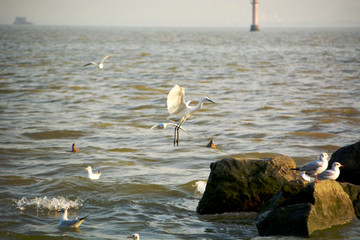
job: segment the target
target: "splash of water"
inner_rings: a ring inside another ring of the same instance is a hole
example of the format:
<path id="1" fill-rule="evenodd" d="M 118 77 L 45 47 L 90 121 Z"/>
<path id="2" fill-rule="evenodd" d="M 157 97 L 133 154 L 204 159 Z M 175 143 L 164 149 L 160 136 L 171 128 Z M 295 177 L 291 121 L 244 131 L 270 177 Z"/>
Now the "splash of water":
<path id="1" fill-rule="evenodd" d="M 27 199 L 26 197 L 22 197 L 22 198 L 18 200 L 14 200 L 16 207 L 21 210 L 25 210 L 27 208 L 34 208 L 38 211 L 46 210 L 53 211 L 57 211 L 63 208 L 73 208 L 77 209 L 83 205 L 83 200 L 79 198 L 72 200 L 62 196 L 56 197 L 49 197 L 49 198 L 46 196 L 42 197 L 36 197 L 32 199 Z"/>
<path id="2" fill-rule="evenodd" d="M 198 193 L 203 194 L 205 191 L 206 186 L 207 182 L 205 181 L 198 181 L 196 182 L 191 186 L 196 187 L 195 193 Z"/>

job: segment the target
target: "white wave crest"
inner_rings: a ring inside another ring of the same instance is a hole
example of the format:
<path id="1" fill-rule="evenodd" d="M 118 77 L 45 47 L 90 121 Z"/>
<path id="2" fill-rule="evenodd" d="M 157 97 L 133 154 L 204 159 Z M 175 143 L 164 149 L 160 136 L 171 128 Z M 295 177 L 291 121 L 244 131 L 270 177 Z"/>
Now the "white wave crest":
<path id="1" fill-rule="evenodd" d="M 207 182 L 205 181 L 198 181 L 196 182 L 191 186 L 196 187 L 195 192 L 196 193 L 198 193 L 203 194 L 205 191 L 206 186 Z"/>
<path id="2" fill-rule="evenodd" d="M 25 210 L 27 208 L 34 208 L 38 211 L 46 210 L 55 211 L 61 210 L 63 208 L 73 208 L 77 209 L 83 205 L 83 201 L 79 198 L 78 198 L 74 200 L 69 200 L 68 198 L 60 196 L 61 197 L 49 197 L 45 196 L 43 197 L 36 197 L 32 199 L 27 199 L 26 197 L 22 197 L 22 198 L 18 200 L 14 200 L 16 207 L 21 210 Z"/>

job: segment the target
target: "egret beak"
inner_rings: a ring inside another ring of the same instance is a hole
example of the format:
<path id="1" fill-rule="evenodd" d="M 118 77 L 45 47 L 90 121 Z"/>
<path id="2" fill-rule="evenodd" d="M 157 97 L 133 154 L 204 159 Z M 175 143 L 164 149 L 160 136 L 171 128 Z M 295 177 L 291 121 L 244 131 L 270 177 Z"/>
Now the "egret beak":
<path id="1" fill-rule="evenodd" d="M 344 165 L 340 165 L 340 167 L 346 167 Z"/>
<path id="2" fill-rule="evenodd" d="M 210 99 L 206 99 L 210 102 L 212 103 L 216 103 Z"/>

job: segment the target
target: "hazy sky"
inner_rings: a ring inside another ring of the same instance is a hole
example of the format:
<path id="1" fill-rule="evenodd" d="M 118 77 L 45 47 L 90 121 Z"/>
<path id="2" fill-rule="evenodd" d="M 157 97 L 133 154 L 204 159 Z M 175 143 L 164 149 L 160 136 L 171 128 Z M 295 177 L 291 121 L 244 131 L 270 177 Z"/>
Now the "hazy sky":
<path id="1" fill-rule="evenodd" d="M 250 0 L 0 0 L 0 24 L 11 24 L 16 16 L 25 16 L 30 21 L 38 25 L 62 25 L 117 26 L 194 27 L 251 27 L 251 7 Z M 259 22 L 260 28 L 269 27 L 360 27 L 360 0 L 259 0 Z"/>

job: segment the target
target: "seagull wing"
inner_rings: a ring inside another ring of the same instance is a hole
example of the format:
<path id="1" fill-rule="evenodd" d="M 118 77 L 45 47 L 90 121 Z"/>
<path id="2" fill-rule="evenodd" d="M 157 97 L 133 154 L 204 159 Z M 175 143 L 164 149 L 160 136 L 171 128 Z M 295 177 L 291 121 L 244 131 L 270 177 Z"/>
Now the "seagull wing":
<path id="1" fill-rule="evenodd" d="M 82 67 L 85 67 L 91 65 L 98 65 L 98 64 L 94 62 L 91 62 L 86 64 Z"/>
<path id="2" fill-rule="evenodd" d="M 114 55 L 112 54 L 105 56 L 100 63 L 100 64 L 104 64 L 102 63 L 108 58 Z"/>
<path id="3" fill-rule="evenodd" d="M 329 178 L 331 179 L 335 174 L 335 172 L 334 171 L 329 169 L 330 170 L 326 170 L 318 175 L 318 179 L 320 180 L 329 179 Z"/>
<path id="4" fill-rule="evenodd" d="M 79 227 L 84 220 L 86 218 L 82 218 L 80 219 L 68 220 L 64 220 L 60 221 L 59 226 L 59 227 L 66 228 L 75 228 Z"/>
<path id="5" fill-rule="evenodd" d="M 185 92 L 184 88 L 179 86 L 180 85 L 175 85 L 170 91 L 167 97 L 167 108 L 170 115 L 172 115 L 173 120 L 175 120 L 175 118 L 178 118 L 178 120 L 186 115 L 187 106 L 185 102 Z"/>
<path id="6" fill-rule="evenodd" d="M 191 136 L 191 134 L 181 126 L 180 125 L 180 129 L 187 133 L 187 134 Z M 175 127 L 176 126 L 178 125 L 173 123 L 168 123 L 166 124 L 171 125 Z"/>
<path id="7" fill-rule="evenodd" d="M 313 172 L 315 173 L 319 167 L 320 168 L 322 166 L 320 161 L 316 161 L 318 160 L 311 162 L 307 164 L 299 169 L 301 171 L 306 171 L 308 175 L 309 174 L 312 174 Z"/>
<path id="8" fill-rule="evenodd" d="M 181 126 L 180 125 L 180 129 L 187 133 L 187 134 L 191 136 L 191 134 Z"/>
<path id="9" fill-rule="evenodd" d="M 164 129 L 165 127 L 164 123 L 160 123 L 158 124 L 157 124 L 151 127 L 150 129 Z"/>

